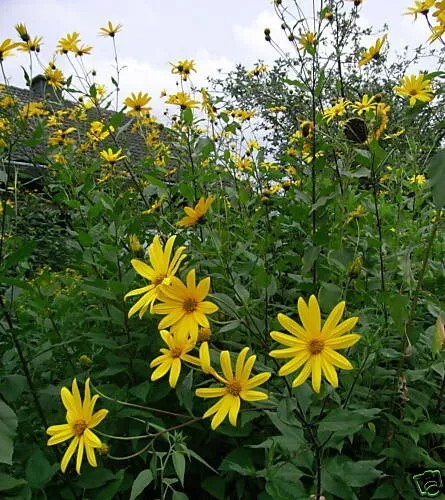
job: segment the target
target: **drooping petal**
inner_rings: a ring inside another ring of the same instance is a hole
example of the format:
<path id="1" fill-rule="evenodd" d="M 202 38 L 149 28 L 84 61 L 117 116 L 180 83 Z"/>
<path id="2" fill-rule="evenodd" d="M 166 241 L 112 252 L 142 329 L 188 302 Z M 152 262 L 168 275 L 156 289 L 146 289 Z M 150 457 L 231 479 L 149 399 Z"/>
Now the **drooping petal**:
<path id="1" fill-rule="evenodd" d="M 149 246 L 148 251 L 151 265 L 152 265 L 154 270 L 158 273 L 163 273 L 164 264 L 164 257 L 160 240 L 158 235 L 156 235 L 153 240 L 153 241 Z"/>
<path id="2" fill-rule="evenodd" d="M 50 446 L 63 442 L 75 436 L 75 432 L 73 430 L 71 426 L 67 425 L 68 428 L 66 430 L 59 432 L 55 434 L 48 440 L 47 445 Z"/>
<path id="3" fill-rule="evenodd" d="M 311 355 L 309 351 L 303 351 L 296 356 L 291 360 L 286 363 L 286 364 L 282 366 L 278 373 L 279 376 L 286 376 L 293 372 L 297 370 L 305 363 L 310 359 Z"/>
<path id="4" fill-rule="evenodd" d="M 62 387 L 61 392 L 61 397 L 63 404 L 68 412 L 69 412 L 73 414 L 77 414 L 77 409 L 75 404 L 74 399 L 71 393 L 66 387 Z"/>
<path id="5" fill-rule="evenodd" d="M 158 366 L 153 372 L 151 376 L 151 381 L 155 381 L 161 378 L 170 370 L 172 362 L 172 358 L 169 358 L 163 363 Z"/>
<path id="6" fill-rule="evenodd" d="M 159 332 L 162 339 L 168 347 L 170 349 L 174 348 L 174 340 L 172 334 L 167 330 L 162 330 Z"/>
<path id="7" fill-rule="evenodd" d="M 188 292 L 194 296 L 196 293 L 196 288 L 195 269 L 191 269 L 187 275 L 186 281 L 187 285 Z"/>
<path id="8" fill-rule="evenodd" d="M 199 357 L 201 364 L 201 368 L 205 374 L 209 373 L 211 369 L 211 363 L 208 344 L 207 342 L 203 342 L 200 347 L 199 352 Z"/>
<path id="9" fill-rule="evenodd" d="M 163 264 L 162 273 L 166 275 L 168 274 L 168 272 L 170 261 L 172 251 L 173 247 L 176 237 L 176 235 L 172 235 L 174 236 L 169 237 L 166 243 L 164 248 L 163 259 Z"/>
<path id="10" fill-rule="evenodd" d="M 97 463 L 95 455 L 94 448 L 90 446 L 87 444 L 85 444 L 85 449 L 88 462 L 92 467 L 97 467 Z"/>
<path id="11" fill-rule="evenodd" d="M 170 357 L 168 354 L 163 354 L 153 359 L 150 363 L 150 368 L 155 368 L 155 367 L 164 363 L 168 362 L 168 361 Z"/>
<path id="12" fill-rule="evenodd" d="M 181 368 L 181 362 L 179 358 L 174 358 L 171 365 L 169 377 L 169 381 L 170 387 L 175 388 L 176 385 L 180 374 Z"/>
<path id="13" fill-rule="evenodd" d="M 278 320 L 283 327 L 293 335 L 302 340 L 304 340 L 308 337 L 308 333 L 296 322 L 289 317 L 279 312 L 278 316 Z"/>
<path id="14" fill-rule="evenodd" d="M 353 368 L 352 364 L 343 356 L 335 351 L 328 347 L 324 347 L 326 348 L 323 351 L 323 355 L 326 356 L 328 362 L 339 368 L 347 370 L 352 370 Z"/>
<path id="15" fill-rule="evenodd" d="M 70 460 L 74 453 L 78 445 L 79 441 L 79 436 L 75 436 L 66 450 L 64 455 L 61 461 L 61 471 L 64 473 Z"/>
<path id="16" fill-rule="evenodd" d="M 336 327 L 341 318 L 343 314 L 346 303 L 345 301 L 342 301 L 336 305 L 329 315 L 324 324 L 322 330 L 323 335 L 329 334 L 330 331 Z"/>
<path id="17" fill-rule="evenodd" d="M 96 448 L 100 447 L 102 443 L 101 442 L 97 435 L 88 428 L 84 430 L 84 435 L 83 433 L 85 447 L 89 447 Z"/>
<path id="18" fill-rule="evenodd" d="M 240 381 L 243 386 L 248 380 L 250 376 L 251 372 L 256 360 L 256 355 L 251 355 L 247 360 L 242 371 Z"/>
<path id="19" fill-rule="evenodd" d="M 225 395 L 226 393 L 226 388 L 224 387 L 218 388 L 220 387 L 216 388 L 200 388 L 196 389 L 195 394 L 200 397 L 205 398 L 210 398 L 221 397 Z"/>
<path id="20" fill-rule="evenodd" d="M 265 400 L 268 399 L 268 395 L 262 392 L 254 390 L 244 390 L 240 392 L 240 396 L 243 400 L 252 402 L 257 401 Z"/>
<path id="21" fill-rule="evenodd" d="M 326 346 L 331 348 L 335 350 L 338 349 L 343 349 L 349 347 L 353 345 L 360 340 L 360 335 L 356 334 L 349 334 L 339 337 L 335 337 L 328 339 L 325 343 Z"/>
<path id="22" fill-rule="evenodd" d="M 335 369 L 332 364 L 329 363 L 324 356 L 321 356 L 321 362 L 322 370 L 326 378 L 332 387 L 337 388 L 338 386 L 338 377 Z"/>
<path id="23" fill-rule="evenodd" d="M 302 384 L 306 381 L 310 374 L 312 369 L 312 366 L 311 359 L 308 359 L 308 360 L 299 374 L 294 380 L 292 384 L 292 387 L 296 387 Z"/>
<path id="24" fill-rule="evenodd" d="M 233 379 L 233 374 L 230 355 L 229 351 L 226 350 L 221 352 L 220 357 L 220 362 L 223 373 L 225 377 L 229 381 Z"/>
<path id="25" fill-rule="evenodd" d="M 76 463 L 76 470 L 79 475 L 83 458 L 84 450 L 84 437 L 82 434 L 79 439 L 79 443 L 77 452 Z"/>
<path id="26" fill-rule="evenodd" d="M 124 296 L 124 300 L 125 300 L 129 297 L 142 294 L 154 288 L 154 285 L 152 284 L 139 288 L 135 289 L 129 292 Z"/>
<path id="27" fill-rule="evenodd" d="M 226 396 L 230 396 L 228 394 L 221 399 L 221 405 L 218 410 L 215 414 L 212 420 L 211 425 L 212 430 L 215 430 L 222 422 L 226 417 L 230 410 L 230 399 Z"/>
<path id="28" fill-rule="evenodd" d="M 230 400 L 229 419 L 230 422 L 232 426 L 236 426 L 237 422 L 237 418 L 239 411 L 241 402 L 240 397 L 235 396 L 231 396 Z"/>
<path id="29" fill-rule="evenodd" d="M 185 310 L 181 309 L 176 309 L 164 317 L 160 322 L 158 326 L 159 330 L 164 329 L 169 327 L 175 324 L 181 320 L 184 316 L 186 314 Z M 152 312 L 156 313 L 156 309 L 159 305 L 155 305 Z"/>
<path id="30" fill-rule="evenodd" d="M 209 328 L 211 326 L 210 325 L 209 321 L 205 315 L 206 314 L 201 313 L 198 308 L 198 310 L 197 310 L 193 312 L 193 316 L 196 322 L 201 326 L 205 328 Z"/>
<path id="31" fill-rule="evenodd" d="M 222 398 L 215 403 L 204 413 L 203 418 L 206 418 L 215 414 L 219 409 L 223 403 L 223 398 Z"/>
<path id="32" fill-rule="evenodd" d="M 71 427 L 69 424 L 61 424 L 59 425 L 54 425 L 47 428 L 46 433 L 49 435 L 53 435 L 57 434 L 61 432 L 64 432 L 72 428 Z"/>
<path id="33" fill-rule="evenodd" d="M 312 356 L 312 386 L 315 392 L 318 393 L 320 392 L 321 382 L 321 358 L 320 354 L 317 354 Z"/>

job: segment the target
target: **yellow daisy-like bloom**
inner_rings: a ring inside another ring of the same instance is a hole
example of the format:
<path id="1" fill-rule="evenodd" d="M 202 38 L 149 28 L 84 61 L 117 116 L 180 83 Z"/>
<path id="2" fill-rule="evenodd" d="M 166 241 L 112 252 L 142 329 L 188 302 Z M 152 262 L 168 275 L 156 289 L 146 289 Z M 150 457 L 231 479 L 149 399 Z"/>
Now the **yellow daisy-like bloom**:
<path id="1" fill-rule="evenodd" d="M 91 54 L 91 50 L 94 48 L 92 46 L 88 46 L 84 44 L 80 45 L 76 45 L 73 49 L 74 54 L 75 52 L 75 57 L 82 57 L 83 55 L 87 55 Z"/>
<path id="2" fill-rule="evenodd" d="M 424 1 L 415 0 L 415 6 L 413 7 L 409 7 L 407 12 L 404 13 L 404 15 L 414 15 L 414 19 L 416 20 L 417 19 L 417 15 L 420 14 L 427 16 L 429 10 L 434 4 L 436 0 L 422 0 Z"/>
<path id="3" fill-rule="evenodd" d="M 196 204 L 194 208 L 188 207 L 184 207 L 184 211 L 187 215 L 180 220 L 176 224 L 181 227 L 189 227 L 198 224 L 205 215 L 209 209 L 214 200 L 214 198 L 210 196 L 206 198 L 201 197 L 197 204 Z"/>
<path id="4" fill-rule="evenodd" d="M 141 251 L 142 250 L 142 246 L 139 240 L 135 234 L 130 234 L 129 237 L 129 244 L 130 248 L 133 253 L 137 253 Z"/>
<path id="5" fill-rule="evenodd" d="M 169 383 L 170 387 L 175 388 L 181 371 L 181 361 L 185 361 L 197 366 L 201 365 L 199 358 L 188 354 L 195 347 L 195 342 L 191 339 L 189 335 L 181 331 L 176 331 L 171 333 L 166 330 L 161 330 L 160 335 L 169 349 L 161 348 L 162 355 L 154 359 L 150 364 L 151 368 L 157 367 L 153 372 L 150 380 L 155 381 L 163 377 L 169 372 Z"/>
<path id="6" fill-rule="evenodd" d="M 204 413 L 203 418 L 209 417 L 213 415 L 211 427 L 214 431 L 223 421 L 228 415 L 231 426 L 236 426 L 237 422 L 237 418 L 242 400 L 247 401 L 259 401 L 268 399 L 267 394 L 253 389 L 265 383 L 271 376 L 271 372 L 264 372 L 250 378 L 252 369 L 256 360 L 256 355 L 251 355 L 246 361 L 246 356 L 250 348 L 246 347 L 238 354 L 234 372 L 233 370 L 229 351 L 222 351 L 220 355 L 220 363 L 224 377 L 220 376 L 215 370 L 210 367 L 210 359 L 208 355 L 208 347 L 206 343 L 203 343 L 199 353 L 203 364 L 203 372 L 210 373 L 225 387 L 211 388 L 200 388 L 195 391 L 197 396 L 204 398 L 222 398 Z"/>
<path id="7" fill-rule="evenodd" d="M 377 104 L 375 101 L 375 96 L 373 96 L 369 97 L 367 94 L 363 95 L 363 96 L 361 101 L 355 101 L 351 106 L 352 109 L 357 112 L 358 115 L 360 115 L 366 112 L 366 111 L 370 111 L 375 109 Z"/>
<path id="8" fill-rule="evenodd" d="M 70 127 L 63 130 L 60 129 L 54 132 L 48 139 L 48 144 L 55 146 L 65 146 L 69 144 L 75 144 L 75 139 L 68 137 L 71 133 L 76 131 L 75 127 Z"/>
<path id="9" fill-rule="evenodd" d="M 158 298 L 163 303 L 154 305 L 151 311 L 155 314 L 166 315 L 160 322 L 158 326 L 160 330 L 170 327 L 172 331 L 190 335 L 194 342 L 197 342 L 199 326 L 206 327 L 210 327 L 209 321 L 206 315 L 214 313 L 219 309 L 217 305 L 209 301 L 204 300 L 208 295 L 210 287 L 210 277 L 205 278 L 196 285 L 195 274 L 194 268 L 187 275 L 186 286 L 181 280 L 174 275 L 171 279 L 170 286 L 165 286 L 160 289 Z"/>
<path id="10" fill-rule="evenodd" d="M 121 24 L 117 24 L 115 27 L 109 20 L 106 27 L 101 27 L 100 30 L 99 35 L 105 37 L 109 36 L 113 38 L 115 37 L 116 33 L 120 31 L 121 30 L 123 26 Z"/>
<path id="11" fill-rule="evenodd" d="M 302 47 L 304 49 L 306 49 L 308 45 L 313 46 L 316 44 L 317 40 L 317 35 L 312 32 L 308 32 L 303 34 L 300 38 L 299 43 Z"/>
<path id="12" fill-rule="evenodd" d="M 21 23 L 20 23 L 15 26 L 15 29 L 20 37 L 22 41 L 26 42 L 30 40 L 30 37 L 25 24 Z"/>
<path id="13" fill-rule="evenodd" d="M 191 108 L 196 108 L 199 103 L 198 101 L 191 99 L 190 95 L 184 92 L 178 92 L 175 94 L 170 95 L 166 101 L 164 101 L 168 104 L 179 105 L 183 111 L 188 108 L 193 109 Z"/>
<path id="14" fill-rule="evenodd" d="M 40 52 L 43 37 L 41 37 L 35 36 L 33 39 L 29 38 L 28 41 L 19 43 L 18 48 L 19 51 L 29 52 Z"/>
<path id="15" fill-rule="evenodd" d="M 415 184 L 421 185 L 425 184 L 426 180 L 426 177 L 422 174 L 417 174 L 419 175 L 414 175 L 409 179 L 410 183 Z"/>
<path id="16" fill-rule="evenodd" d="M 64 76 L 61 70 L 59 69 L 48 66 L 44 71 L 44 75 L 49 85 L 56 89 L 61 89 L 63 88 L 64 80 Z"/>
<path id="17" fill-rule="evenodd" d="M 131 109 L 126 112 L 127 115 L 141 117 L 146 114 L 151 110 L 151 107 L 146 106 L 152 98 L 146 93 L 139 92 L 137 95 L 135 93 L 131 93 L 131 96 L 126 98 L 123 104 Z"/>
<path id="18" fill-rule="evenodd" d="M 70 51 L 74 53 L 77 46 L 80 41 L 80 35 L 76 31 L 72 33 L 68 33 L 66 36 L 59 39 L 57 47 L 57 52 L 61 54 L 68 54 Z"/>
<path id="19" fill-rule="evenodd" d="M 328 123 L 333 119 L 337 117 L 342 116 L 346 113 L 347 109 L 347 108 L 350 104 L 350 101 L 346 101 L 342 97 L 338 102 L 338 103 L 324 111 L 324 117 L 327 118 L 327 123 Z"/>
<path id="20" fill-rule="evenodd" d="M 100 152 L 100 157 L 104 160 L 109 164 L 113 166 L 115 163 L 121 160 L 126 158 L 126 156 L 121 154 L 123 150 L 119 149 L 115 152 L 110 148 L 107 149 Z"/>
<path id="21" fill-rule="evenodd" d="M 179 60 L 176 64 L 170 63 L 172 67 L 171 73 L 180 75 L 183 81 L 187 81 L 187 80 L 190 75 L 191 71 L 192 71 L 196 72 L 195 63 L 193 60 Z"/>
<path id="22" fill-rule="evenodd" d="M 361 56 L 362 57 L 358 64 L 360 66 L 368 64 L 371 60 L 375 60 L 379 58 L 381 49 L 387 37 L 386 33 L 382 38 L 378 38 L 374 45 L 370 47 L 367 51 L 363 52 Z"/>
<path id="23" fill-rule="evenodd" d="M 94 449 L 99 448 L 102 444 L 100 440 L 91 430 L 99 424 L 108 414 L 108 410 L 102 409 L 93 414 L 95 404 L 99 397 L 95 395 L 91 398 L 89 383 L 91 379 L 87 378 L 85 385 L 84 400 L 82 404 L 82 402 L 76 379 L 73 380 L 71 393 L 65 386 L 61 390 L 61 399 L 67 411 L 66 416 L 67 423 L 58 425 L 50 426 L 46 431 L 51 437 L 48 441 L 48 446 L 58 444 L 67 440 L 73 438 L 64 455 L 61 462 L 61 471 L 65 472 L 68 464 L 77 448 L 76 467 L 77 472 L 79 475 L 85 450 L 87 459 L 91 466 L 96 467 L 97 465 Z"/>
<path id="24" fill-rule="evenodd" d="M 425 78 L 425 74 L 421 73 L 418 75 L 404 76 L 401 80 L 401 85 L 394 87 L 397 95 L 409 97 L 410 106 L 414 106 L 417 100 L 424 102 L 430 101 L 433 97 L 430 79 Z"/>
<path id="25" fill-rule="evenodd" d="M 153 240 L 148 249 L 148 253 L 150 265 L 136 259 L 132 259 L 131 263 L 136 272 L 151 282 L 150 285 L 131 291 L 125 295 L 124 300 L 128 297 L 137 295 L 144 294 L 132 307 L 129 311 L 128 316 L 129 318 L 139 310 L 139 318 L 142 318 L 150 305 L 152 307 L 158 296 L 163 285 L 169 285 L 172 277 L 176 274 L 181 263 L 187 256 L 183 253 L 186 247 L 182 246 L 177 249 L 172 260 L 171 255 L 176 236 L 171 236 L 167 241 L 163 250 L 158 234 Z"/>
<path id="26" fill-rule="evenodd" d="M 9 39 L 5 39 L 0 45 L 0 62 L 2 62 L 3 61 L 5 57 L 14 55 L 13 54 L 13 50 L 20 45 L 19 44 L 11 41 L 13 40 Z"/>
<path id="27" fill-rule="evenodd" d="M 279 369 L 278 375 L 285 376 L 303 367 L 298 376 L 294 380 L 291 386 L 296 387 L 304 383 L 311 374 L 312 377 L 312 386 L 315 392 L 320 393 L 322 373 L 334 388 L 338 387 L 338 378 L 335 367 L 348 370 L 353 368 L 350 362 L 335 350 L 352 346 L 360 339 L 360 335 L 356 334 L 343 335 L 356 325 L 359 317 L 351 317 L 339 324 L 345 305 L 344 301 L 336 305 L 321 328 L 321 317 L 319 305 L 316 298 L 313 294 L 309 300 L 308 304 L 300 297 L 298 303 L 298 311 L 303 327 L 284 314 L 278 314 L 278 321 L 291 335 L 273 331 L 270 334 L 273 339 L 288 347 L 284 349 L 271 351 L 270 356 L 277 358 L 293 358 Z"/>

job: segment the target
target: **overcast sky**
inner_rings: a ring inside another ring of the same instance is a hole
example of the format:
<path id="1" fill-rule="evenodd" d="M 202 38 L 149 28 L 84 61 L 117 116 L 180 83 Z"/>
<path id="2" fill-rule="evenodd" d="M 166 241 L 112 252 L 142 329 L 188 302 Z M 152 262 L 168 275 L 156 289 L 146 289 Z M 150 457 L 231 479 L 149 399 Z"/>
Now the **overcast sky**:
<path id="1" fill-rule="evenodd" d="M 0 42 L 5 38 L 16 38 L 14 24 L 21 22 L 26 24 L 31 35 L 40 35 L 44 37 L 40 58 L 45 64 L 51 59 L 58 39 L 69 32 L 78 31 L 83 41 L 94 48 L 92 55 L 84 56 L 86 67 L 96 69 L 98 83 L 106 83 L 111 89 L 110 76 L 114 74 L 112 39 L 98 37 L 99 28 L 109 21 L 125 25 L 123 29 L 116 37 L 120 65 L 126 66 L 121 75 L 121 92 L 123 98 L 131 92 L 143 91 L 152 96 L 154 112 L 159 116 L 164 108 L 159 95 L 163 88 L 175 93 L 175 78 L 170 72 L 169 62 L 175 62 L 180 59 L 194 59 L 199 73 L 193 77 L 194 84 L 203 85 L 207 76 L 216 75 L 219 68 L 226 72 L 240 62 L 250 69 L 259 58 L 270 64 L 277 56 L 274 50 L 264 40 L 263 30 L 267 25 L 275 34 L 281 31 L 270 0 L 71 0 L 0 0 Z M 407 44 L 415 46 L 428 39 L 428 31 L 421 17 L 415 24 L 412 17 L 402 15 L 415 0 L 365 0 L 361 10 L 362 22 L 377 29 L 381 28 L 385 22 L 390 26 L 390 41 L 392 50 L 400 49 Z M 28 66 L 27 54 L 6 58 L 3 65 L 12 85 L 24 87 L 23 75 L 20 65 Z M 70 70 L 62 56 L 58 56 L 56 64 L 69 74 Z M 312 4 L 310 0 L 302 0 L 301 5 Z M 352 6 L 351 2 L 345 2 L 348 9 Z"/>

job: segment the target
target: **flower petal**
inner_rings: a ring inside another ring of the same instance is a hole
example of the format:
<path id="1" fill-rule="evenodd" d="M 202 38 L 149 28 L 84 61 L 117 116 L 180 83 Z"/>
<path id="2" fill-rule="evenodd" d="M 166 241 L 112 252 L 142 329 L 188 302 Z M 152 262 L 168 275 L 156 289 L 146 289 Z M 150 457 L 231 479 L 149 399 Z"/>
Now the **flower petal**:
<path id="1" fill-rule="evenodd" d="M 336 305 L 329 315 L 324 324 L 322 330 L 322 334 L 325 335 L 329 334 L 330 331 L 336 327 L 341 318 L 343 314 L 346 303 L 345 301 L 342 301 Z"/>
<path id="2" fill-rule="evenodd" d="M 347 319 L 341 323 L 335 328 L 326 334 L 326 339 L 337 337 L 338 337 L 351 330 L 356 324 L 359 318 L 357 317 L 352 317 Z"/>
<path id="3" fill-rule="evenodd" d="M 253 377 L 246 382 L 243 387 L 243 389 L 247 390 L 252 389 L 263 384 L 270 378 L 271 374 L 270 372 L 265 372 L 258 374 Z"/>
<path id="4" fill-rule="evenodd" d="M 322 370 L 326 378 L 332 387 L 337 388 L 338 386 L 338 377 L 335 369 L 332 364 L 331 364 L 326 360 L 324 356 L 321 357 L 321 362 Z"/>
<path id="5" fill-rule="evenodd" d="M 322 355 L 318 354 L 312 356 L 312 386 L 315 392 L 318 393 L 320 392 L 321 382 L 321 356 Z"/>
<path id="6" fill-rule="evenodd" d="M 273 331 L 269 333 L 272 338 L 272 339 L 281 344 L 289 347 L 299 345 L 305 345 L 307 344 L 303 341 L 299 339 L 295 338 L 295 336 L 288 335 L 277 331 Z"/>
<path id="7" fill-rule="evenodd" d="M 235 396 L 231 396 L 230 400 L 229 419 L 230 422 L 232 426 L 236 426 L 237 422 L 237 418 L 239 411 L 241 402 L 240 397 Z"/>
<path id="8" fill-rule="evenodd" d="M 226 393 L 226 388 L 224 387 L 219 388 L 214 387 L 216 388 L 200 388 L 196 389 L 195 394 L 200 397 L 205 398 L 223 397 Z"/>
<path id="9" fill-rule="evenodd" d="M 299 374 L 294 380 L 292 384 L 292 387 L 296 387 L 302 384 L 306 381 L 310 374 L 312 369 L 312 364 L 310 358 L 306 363 L 303 368 Z"/>
<path id="10" fill-rule="evenodd" d="M 252 402 L 257 401 L 264 400 L 268 399 L 268 395 L 262 392 L 254 390 L 245 390 L 240 392 L 240 396 L 243 400 Z"/>
<path id="11" fill-rule="evenodd" d="M 91 429 L 97 426 L 107 415 L 109 411 L 106 409 L 103 409 L 99 410 L 93 415 L 88 423 L 88 427 Z"/>
<path id="12" fill-rule="evenodd" d="M 306 340 L 309 335 L 307 331 L 303 328 L 296 322 L 289 317 L 281 313 L 279 313 L 277 317 L 281 325 L 288 331 L 293 335 L 302 340 Z"/>
<path id="13" fill-rule="evenodd" d="M 303 351 L 296 356 L 291 360 L 286 363 L 286 364 L 282 366 L 278 373 L 279 376 L 286 376 L 293 372 L 297 370 L 305 363 L 310 359 L 311 355 L 309 351 Z"/>
<path id="14" fill-rule="evenodd" d="M 353 345 L 360 340 L 360 335 L 356 334 L 348 334 L 340 337 L 335 337 L 328 339 L 325 343 L 326 346 L 336 350 L 337 349 L 343 349 L 349 347 Z"/>
<path id="15" fill-rule="evenodd" d="M 170 387 L 175 388 L 176 385 L 180 374 L 181 368 L 181 360 L 178 358 L 174 358 L 171 365 L 169 377 L 169 381 Z"/>
<path id="16" fill-rule="evenodd" d="M 82 463 L 84 451 L 84 437 L 82 434 L 79 439 L 79 443 L 77 452 L 76 463 L 76 470 L 79 475 Z"/>
<path id="17" fill-rule="evenodd" d="M 324 347 L 326 348 L 323 351 L 323 355 L 326 356 L 328 362 L 329 362 L 333 365 L 342 369 L 348 370 L 352 370 L 353 368 L 352 364 L 343 356 L 335 351 L 328 347 Z"/>
<path id="18" fill-rule="evenodd" d="M 224 375 L 227 380 L 229 381 L 233 379 L 233 372 L 232 368 L 230 355 L 229 351 L 226 350 L 221 352 L 220 357 L 220 364 Z"/>
<path id="19" fill-rule="evenodd" d="M 64 455 L 61 461 L 61 471 L 64 473 L 70 460 L 76 449 L 78 445 L 79 441 L 79 436 L 75 436 L 66 450 Z"/>

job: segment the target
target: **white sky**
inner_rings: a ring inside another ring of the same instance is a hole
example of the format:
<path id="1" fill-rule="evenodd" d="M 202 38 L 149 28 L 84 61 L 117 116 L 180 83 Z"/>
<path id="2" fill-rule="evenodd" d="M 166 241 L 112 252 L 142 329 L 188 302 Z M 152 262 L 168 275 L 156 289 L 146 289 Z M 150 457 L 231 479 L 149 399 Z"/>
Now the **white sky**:
<path id="1" fill-rule="evenodd" d="M 170 92 L 176 92 L 176 77 L 171 75 L 169 62 L 175 62 L 180 59 L 194 59 L 199 73 L 193 76 L 193 83 L 204 86 L 207 76 L 217 75 L 217 70 L 229 71 L 238 62 L 250 69 L 259 58 L 270 64 L 278 55 L 264 40 L 263 30 L 267 25 L 272 31 L 272 35 L 280 33 L 279 23 L 270 0 L 17 0 L 0 0 L 0 43 L 5 38 L 18 39 L 13 26 L 20 22 L 26 24 L 31 35 L 40 35 L 44 37 L 40 58 L 45 65 L 51 58 L 58 40 L 69 32 L 78 31 L 86 44 L 94 47 L 91 56 L 84 56 L 85 65 L 97 71 L 96 82 L 105 84 L 111 89 L 110 76 L 114 74 L 112 39 L 98 37 L 99 28 L 109 21 L 125 25 L 116 37 L 120 65 L 126 67 L 121 74 L 121 96 L 125 97 L 131 92 L 143 91 L 151 95 L 154 114 L 160 116 L 165 107 L 158 94 L 165 88 Z M 422 15 L 414 24 L 412 16 L 402 15 L 415 0 L 365 0 L 361 10 L 362 22 L 379 30 L 385 22 L 390 26 L 389 39 L 393 51 L 406 45 L 415 46 L 425 42 L 429 35 Z M 21 65 L 29 67 L 28 54 L 5 58 L 4 65 L 10 84 L 25 87 Z M 55 62 L 68 75 L 72 73 L 61 55 Z M 301 0 L 300 5 L 312 4 L 311 0 Z M 292 4 L 291 0 L 283 0 L 283 4 Z M 39 73 L 34 65 L 34 75 Z M 353 5 L 345 2 L 348 9 Z M 285 50 L 291 49 L 283 43 Z"/>

